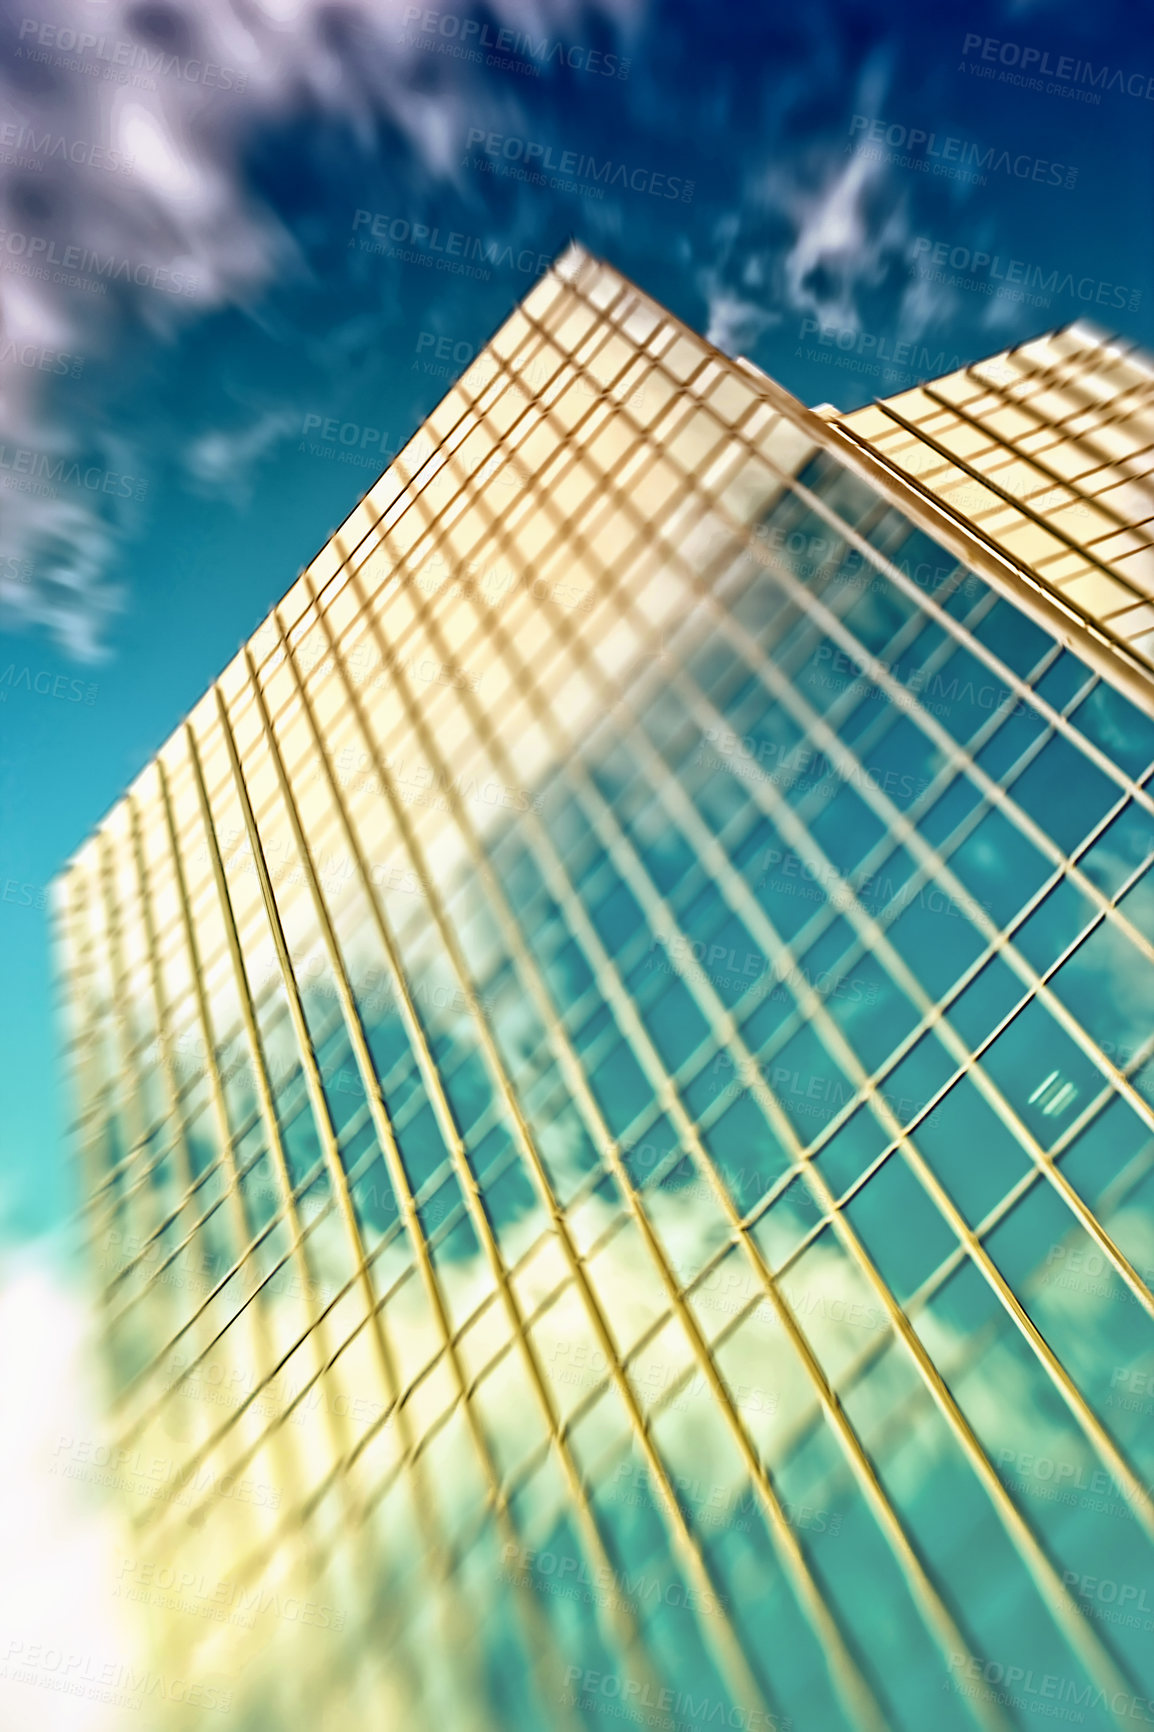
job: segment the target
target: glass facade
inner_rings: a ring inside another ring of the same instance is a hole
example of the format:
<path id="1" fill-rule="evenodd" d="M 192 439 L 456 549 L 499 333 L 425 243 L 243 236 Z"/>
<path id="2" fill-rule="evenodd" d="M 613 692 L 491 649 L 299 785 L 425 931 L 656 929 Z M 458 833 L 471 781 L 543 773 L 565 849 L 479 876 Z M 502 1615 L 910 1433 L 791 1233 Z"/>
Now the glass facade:
<path id="1" fill-rule="evenodd" d="M 56 894 L 69 1044 L 115 1412 L 108 1462 L 135 1515 L 120 1593 L 138 1606 L 184 1696 L 173 1723 L 260 1727 L 435 1726 L 869 1729 L 1154 1724 L 1154 1065 L 1154 724 L 1125 679 L 1074 654 L 1032 609 L 957 555 L 957 511 L 941 531 L 856 456 L 848 433 L 696 337 L 604 264 L 573 247 L 535 288 L 74 859 Z"/>
<path id="2" fill-rule="evenodd" d="M 1149 356 L 1083 320 L 848 416 L 839 423 L 839 433 L 877 456 L 892 474 L 914 480 L 939 509 L 982 538 L 1004 565 L 985 569 L 1026 593 L 1054 628 L 1128 684 L 1140 704 L 1146 704 L 1154 656 L 1154 371 Z"/>

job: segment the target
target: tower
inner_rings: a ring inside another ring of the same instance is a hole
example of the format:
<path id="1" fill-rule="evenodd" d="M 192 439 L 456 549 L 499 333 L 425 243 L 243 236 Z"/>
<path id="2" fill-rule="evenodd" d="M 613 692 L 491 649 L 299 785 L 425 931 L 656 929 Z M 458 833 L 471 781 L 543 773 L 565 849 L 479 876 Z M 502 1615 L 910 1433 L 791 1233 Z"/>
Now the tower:
<path id="1" fill-rule="evenodd" d="M 184 1690 L 226 1692 L 239 1725 L 494 1724 L 869 1728 L 1032 1724 L 1035 1711 L 1111 1726 L 1154 1691 L 1148 1637 L 1153 1455 L 1145 1418 L 1154 1307 L 1151 818 L 1151 365 L 1081 324 L 849 416 L 809 411 L 755 368 L 719 354 L 608 266 L 571 247 L 508 320 L 70 863 L 56 890 L 69 1044 L 115 1410 L 109 1448 L 138 1520 L 128 1577 Z"/>

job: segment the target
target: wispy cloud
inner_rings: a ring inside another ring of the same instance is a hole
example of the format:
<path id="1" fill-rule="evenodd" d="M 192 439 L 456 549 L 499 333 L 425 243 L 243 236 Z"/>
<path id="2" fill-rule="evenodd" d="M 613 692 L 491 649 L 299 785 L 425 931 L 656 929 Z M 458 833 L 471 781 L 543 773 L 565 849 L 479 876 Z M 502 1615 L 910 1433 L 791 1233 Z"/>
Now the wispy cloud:
<path id="1" fill-rule="evenodd" d="M 850 332 L 877 328 L 879 321 L 901 341 L 914 341 L 952 310 L 951 291 L 914 274 L 910 267 L 915 230 L 909 190 L 883 160 L 853 149 L 845 126 L 849 113 L 882 113 L 892 74 L 885 56 L 872 60 L 854 86 L 842 79 L 847 101 L 836 109 L 840 119 L 800 147 L 784 148 L 780 135 L 768 140 L 764 157 L 746 176 L 740 209 L 727 215 L 716 228 L 714 256 L 699 276 L 709 306 L 709 338 L 729 353 L 747 352 L 767 329 L 808 318 Z"/>
<path id="2" fill-rule="evenodd" d="M 0 338 L 75 352 L 94 365 L 140 356 L 144 342 L 174 343 L 198 318 L 231 307 L 253 308 L 271 282 L 302 281 L 307 273 L 297 242 L 245 171 L 253 140 L 299 116 L 332 115 L 371 153 L 385 123 L 411 157 L 410 193 L 456 180 L 464 125 L 476 119 L 467 84 L 445 83 L 444 69 L 407 36 L 404 0 L 349 0 L 339 8 L 322 0 L 175 0 L 163 6 L 106 0 L 95 23 L 87 0 L 59 0 L 41 16 L 12 5 L 0 22 L 4 94 L 38 136 L 58 136 L 119 165 L 110 172 L 45 155 L 36 170 L 9 164 L 0 185 Z M 5 502 L 4 552 L 34 565 L 33 583 L 0 582 L 0 603 L 9 618 L 44 626 L 76 655 L 98 655 L 108 618 L 122 600 L 110 575 L 124 526 L 97 501 L 73 502 L 13 489 Z M 33 368 L 4 367 L 0 379 L 0 441 L 38 453 L 68 428 Z M 586 15 L 570 0 L 492 0 L 497 24 L 558 34 Z M 189 453 L 188 466 L 205 486 L 221 479 L 225 436 L 207 435 Z M 604 9 L 623 28 L 635 23 L 646 0 L 608 0 Z M 273 436 L 266 421 L 237 451 L 248 462 L 255 454 L 250 440 Z"/>
<path id="3" fill-rule="evenodd" d="M 100 1402 L 92 1371 L 89 1304 L 60 1276 L 55 1255 L 42 1256 L 38 1246 L 9 1259 L 0 1287 L 0 1375 L 10 1400 L 8 1418 L 0 1433 L 0 1527 L 5 1537 L 5 1567 L 0 1578 L 0 1617 L 10 1661 L 0 1682 L 0 1716 L 4 1724 L 37 1732 L 111 1732 L 123 1723 L 122 1709 L 104 1703 L 111 1691 L 61 1689 L 69 1677 L 47 1665 L 33 1684 L 19 1679 L 20 1655 L 35 1649 L 55 1655 L 62 1670 L 65 1655 L 83 1656 L 87 1663 L 139 1667 L 143 1652 L 140 1628 L 122 1602 L 111 1603 L 107 1589 L 114 1575 L 117 1547 L 125 1543 L 126 1527 L 117 1503 L 59 1473 L 62 1439 L 91 1441 L 99 1435 Z"/>
<path id="4" fill-rule="evenodd" d="M 228 497 L 241 503 L 250 496 L 254 469 L 279 441 L 300 426 L 300 416 L 281 410 L 265 410 L 247 423 L 233 429 L 215 428 L 196 437 L 185 454 L 186 471 L 203 493 Z"/>

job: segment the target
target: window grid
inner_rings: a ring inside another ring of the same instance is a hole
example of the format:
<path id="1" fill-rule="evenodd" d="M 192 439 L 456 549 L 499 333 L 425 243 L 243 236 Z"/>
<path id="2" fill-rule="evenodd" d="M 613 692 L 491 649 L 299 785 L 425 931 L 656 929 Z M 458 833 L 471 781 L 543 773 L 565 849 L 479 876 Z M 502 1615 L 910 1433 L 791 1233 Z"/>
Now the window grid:
<path id="1" fill-rule="evenodd" d="M 948 1666 L 983 1651 L 957 1598 L 893 1499 L 845 1402 L 897 1342 L 961 1449 L 1083 1675 L 1112 1692 L 1136 1690 L 1131 1661 L 1084 1612 L 1031 1512 L 1004 1482 L 953 1388 L 982 1335 L 944 1376 L 914 1324 L 963 1266 L 976 1267 L 1151 1539 L 1154 1508 L 1124 1449 L 1030 1314 L 1031 1281 L 1005 1277 L 986 1241 L 1039 1185 L 1047 1186 L 1151 1316 L 1150 1286 L 1058 1162 L 1118 1100 L 1149 1130 L 1154 1113 L 1137 1085 L 1154 1038 L 1116 1064 L 1050 983 L 1099 930 L 1148 967 L 1154 948 L 1124 901 L 1148 870 L 1149 854 L 1108 895 L 1079 864 L 1124 810 L 1154 811 L 1147 769 L 1135 777 L 1077 726 L 1095 675 L 1058 703 L 1036 691 L 1062 660 L 1052 643 L 1021 677 L 976 635 L 1004 603 L 986 592 L 959 614 L 965 566 L 929 595 L 900 566 L 900 521 L 849 520 L 826 501 L 837 438 L 663 316 L 636 347 L 637 292 L 580 258 L 544 282 L 489 351 L 495 373 L 471 399 L 468 373 L 430 421 L 433 451 L 406 450 L 225 676 L 124 810 L 65 880 L 62 917 L 74 995 L 109 981 L 108 1023 L 73 1039 L 73 1072 L 98 1075 L 109 1036 L 118 1058 L 81 1102 L 93 1240 L 138 1218 L 140 1244 L 107 1283 L 109 1336 L 153 1322 L 156 1346 L 121 1394 L 128 1441 L 143 1435 L 242 1313 L 260 1381 L 188 1458 L 272 1459 L 292 1407 L 255 1426 L 256 1399 L 309 1339 L 317 1364 L 306 1389 L 338 1383 L 370 1341 L 385 1402 L 359 1435 L 329 1405 L 330 1467 L 248 1553 L 259 1571 L 286 1545 L 317 1571 L 343 1549 L 319 1515 L 333 1489 L 365 1548 L 378 1503 L 404 1485 L 452 1644 L 460 1644 L 483 1700 L 478 1638 L 450 1584 L 492 1526 L 512 1553 L 550 1520 L 513 1511 L 556 1459 L 586 1557 L 612 1577 L 617 1544 L 570 1439 L 610 1412 L 619 1430 L 599 1459 L 640 1451 L 675 1554 L 700 1593 L 723 1598 L 708 1535 L 684 1504 L 653 1427 L 700 1378 L 756 1493 L 780 1572 L 815 1641 L 846 1725 L 884 1728 L 910 1713 L 844 1624 L 782 1499 L 777 1472 L 820 1430 L 884 1536 L 927 1634 Z M 821 790 L 737 777 L 728 813 L 684 753 L 771 714 L 814 748 L 882 831 L 845 871 L 820 844 Z M 1064 1032 L 1102 1080 L 1097 1095 L 1046 1145 L 1030 1129 L 983 1060 L 1030 1006 Z M 969 1078 L 1029 1163 L 978 1221 L 968 1220 L 917 1143 L 919 1128 Z M 948 1229 L 952 1249 L 899 1301 L 847 1212 L 897 1157 Z M 830 1235 L 880 1303 L 888 1326 L 832 1377 L 781 1284 Z M 807 1404 L 768 1460 L 717 1359 L 767 1303 L 805 1378 Z M 964 904 L 981 948 L 944 992 L 930 993 L 890 939 L 905 894 L 933 884 Z M 1009 920 L 988 917 L 951 863 L 990 814 L 1001 813 L 1050 869 Z M 694 1089 L 723 1053 L 783 1157 L 750 1208 L 738 1203 L 708 1142 L 732 1104 Z M 1116 797 L 1072 847 L 1060 847 L 1015 792 L 1057 739 L 1114 786 Z M 867 1062 L 802 965 L 823 955 L 834 982 L 869 958 L 916 1015 L 879 1062 Z M 893 672 L 904 655 L 933 675 L 965 650 L 1014 697 L 958 739 Z M 790 938 L 778 929 L 737 855 L 764 825 L 818 870 L 825 896 Z M 466 680 L 418 692 L 412 658 L 430 653 L 441 671 L 498 670 L 552 779 L 543 798 L 496 822 L 463 787 L 470 776 L 515 793 L 538 778 L 506 715 Z M 768 1083 L 770 1061 L 808 1029 L 851 1091 L 810 1136 Z M 424 1461 L 458 1411 L 481 1469 L 482 1502 L 455 1544 L 439 1531 Z M 765 516 L 818 521 L 864 561 L 871 588 L 799 576 L 789 556 L 757 546 Z M 728 1000 L 694 952 L 733 927 L 776 964 L 792 1008 L 765 1039 L 754 1025 L 768 998 L 761 980 Z M 546 1435 L 504 1471 L 478 1393 L 512 1356 L 536 1398 Z M 780 1711 L 772 1657 L 755 1664 L 725 1606 L 699 1629 L 731 1701 Z M 535 1332 L 572 1299 L 606 1366 L 565 1410 Z M 590 1268 L 638 1242 L 663 1295 L 643 1326 L 612 1323 Z M 513 1589 L 540 1700 L 556 1713 L 561 1629 L 522 1571 Z M 905 725 L 915 728 L 934 764 L 928 785 L 904 809 L 871 782 L 868 762 Z M 949 1011 L 997 958 L 1010 964 L 1023 995 L 977 1043 L 954 1030 Z M 621 1595 L 596 1604 L 603 1637 L 630 1675 L 657 1689 L 662 1669 L 636 1605 Z M 353 906 L 385 968 L 405 1044 L 381 1073 L 358 983 L 366 954 Z M 1022 954 L 1016 935 L 1069 884 L 1094 912 L 1045 967 Z M 669 1177 L 688 1170 L 717 1227 L 684 1270 L 667 1246 Z M 184 1317 L 161 1277 L 228 1223 L 234 1262 Z M 897 1113 L 882 1084 L 932 1035 L 954 1070 L 914 1114 Z M 884 1138 L 855 1181 L 834 1188 L 816 1158 L 863 1112 Z M 431 561 L 451 573 L 464 550 L 515 574 L 505 608 L 467 584 L 416 582 Z M 715 1330 L 694 1301 L 730 1257 L 744 1258 L 754 1292 Z M 268 1283 L 291 1261 L 307 1303 L 288 1351 L 275 1356 Z M 424 1361 L 406 1378 L 390 1343 L 418 1287 L 436 1325 Z M 818 705 L 798 681 L 819 646 L 832 643 L 861 673 Z M 654 1019 L 686 994 L 706 1032 L 675 1062 L 662 1057 Z M 372 827 L 385 819 L 386 849 L 427 891 L 404 908 L 374 881 Z M 542 1152 L 536 1127 L 554 1101 L 590 1144 L 575 1169 Z M 674 1326 L 690 1362 L 642 1398 L 631 1371 Z M 492 1284 L 459 1307 L 452 1242 L 468 1222 Z M 757 1230 L 804 1184 L 813 1216 L 773 1258 Z M 908 610 L 875 651 L 851 617 L 872 593 L 900 596 Z M 500 1179 L 520 1174 L 535 1196 L 515 1247 L 489 1199 Z M 433 771 L 437 802 L 408 800 L 389 757 L 417 742 Z M 999 772 L 977 763 L 1021 704 L 1041 726 Z M 382 1157 L 396 1215 L 369 1239 L 356 1197 Z M 415 999 L 423 959 L 458 981 L 460 1019 Z M 641 821 L 683 844 L 692 864 L 663 890 Z M 503 1309 L 510 1335 L 472 1375 L 460 1355 L 465 1338 Z M 335 1008 L 297 982 L 297 930 L 322 950 Z M 568 561 L 596 576 L 587 612 L 567 611 L 548 575 Z M 239 1117 L 216 1065 L 240 1035 L 249 1049 L 241 1081 L 256 1103 Z M 552 1055 L 538 1085 L 503 1006 L 517 1002 Z M 227 964 L 240 1021 L 218 1036 L 206 973 Z M 402 1151 L 430 1111 L 446 1152 L 421 1174 Z M 647 1098 L 607 1116 L 605 1090 L 629 1054 Z M 961 785 L 977 795 L 961 820 L 932 842 L 918 828 Z M 674 1141 L 653 1172 L 636 1176 L 627 1159 L 643 1137 L 668 1125 Z M 272 1167 L 279 1199 L 260 1221 L 246 1214 L 243 1181 Z M 336 1106 L 324 1053 L 355 1066 L 364 1100 Z M 898 853 L 911 864 L 884 905 L 863 902 L 863 887 Z M 636 978 L 661 933 L 688 946 L 685 966 Z M 307 1127 L 321 1154 L 294 1183 L 283 1135 Z M 514 904 L 497 861 L 532 859 L 539 886 Z M 983 1727 L 1015 1724 L 993 1695 L 977 1693 L 958 1708 Z M 468 1116 L 449 1095 L 480 1062 L 490 1093 Z M 350 788 L 336 760 L 354 748 L 375 768 L 370 792 Z M 556 1251 L 565 1272 L 527 1305 L 520 1284 Z M 174 1054 L 190 1029 L 204 1045 L 204 1069 L 183 1080 Z M 249 978 L 250 928 L 278 965 L 262 987 Z M 696 650 L 704 628 L 731 661 L 719 686 Z M 598 719 L 578 732 L 556 703 L 571 688 Z M 330 888 L 321 862 L 334 847 L 353 863 L 347 884 Z M 605 1215 L 583 1251 L 569 1222 L 594 1204 Z M 642 917 L 616 940 L 605 930 L 613 898 Z M 442 1366 L 452 1395 L 432 1418 L 420 1404 Z M 335 1258 L 344 1280 L 320 1306 L 315 1271 Z M 163 1369 L 190 1331 L 202 1346 L 175 1379 Z M 192 1125 L 215 1126 L 212 1158 L 195 1168 Z M 174 815 L 176 779 L 199 808 L 199 829 Z M 199 838 L 210 869 L 193 892 L 185 861 Z M 580 956 L 589 984 L 566 994 L 568 951 Z M 1132 1195 L 1150 1162 L 1137 1155 L 1115 1195 Z M 225 1316 L 229 1284 L 252 1271 L 251 1292 Z M 761 638 L 750 623 L 767 594 L 778 608 Z M 125 1124 L 125 1153 L 106 1165 L 112 1123 Z M 516 499 L 502 495 L 498 465 L 518 464 Z M 364 647 L 389 684 L 352 672 Z M 164 1533 L 177 1518 L 157 1506 L 141 1526 Z M 610 378 L 591 371 L 602 353 L 621 360 Z M 286 1077 L 275 1066 L 287 1036 L 295 1056 Z M 414 1697 L 431 1686 L 408 1654 Z M 602 770 L 627 748 L 633 774 Z M 145 1065 L 160 1106 L 137 1094 Z M 587 302 L 576 347 L 563 334 Z M 687 600 L 679 618 L 657 589 Z"/>

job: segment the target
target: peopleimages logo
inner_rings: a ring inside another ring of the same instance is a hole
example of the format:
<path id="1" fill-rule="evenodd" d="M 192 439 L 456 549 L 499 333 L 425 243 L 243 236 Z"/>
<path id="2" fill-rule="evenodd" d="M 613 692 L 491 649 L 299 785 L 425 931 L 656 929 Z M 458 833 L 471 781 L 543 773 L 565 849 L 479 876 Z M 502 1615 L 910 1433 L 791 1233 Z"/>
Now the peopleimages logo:
<path id="1" fill-rule="evenodd" d="M 151 1671 L 146 1666 L 137 1671 L 135 1664 L 37 1641 L 10 1639 L 0 1659 L 0 1677 L 7 1681 L 49 1689 L 73 1697 L 83 1697 L 109 1705 L 141 1710 L 145 1697 L 226 1714 L 232 1707 L 232 1690 L 213 1683 L 199 1682 Z"/>
<path id="2" fill-rule="evenodd" d="M 746 1708 L 704 1695 L 699 1697 L 669 1688 L 656 1689 L 638 1679 L 572 1665 L 565 1670 L 565 1700 L 571 1706 L 580 1706 L 584 1712 L 601 1712 L 639 1724 L 667 1728 L 672 1732 L 695 1723 L 740 1732 L 790 1732 L 793 1722 L 760 1708 Z"/>
<path id="3" fill-rule="evenodd" d="M 1065 294 L 1084 303 L 1133 310 L 1140 306 L 1141 290 L 1086 276 L 1075 279 L 1070 271 L 1047 270 L 1038 265 L 944 241 L 935 242 L 929 236 L 915 238 L 912 248 L 916 274 L 923 279 L 1011 298 L 1023 298 L 1033 291 L 1048 296 Z M 1024 297 L 1015 296 L 1014 287 L 1024 291 Z"/>
<path id="4" fill-rule="evenodd" d="M 948 354 L 944 349 L 933 351 L 923 344 L 895 339 L 888 335 L 869 332 L 858 327 L 841 327 L 820 322 L 817 318 L 807 317 L 802 320 L 799 333 L 802 339 L 814 337 L 822 349 L 836 349 L 843 354 L 858 357 L 863 364 L 858 370 L 875 373 L 881 372 L 883 364 L 909 370 L 912 375 L 930 378 L 959 369 L 964 364 L 960 356 Z M 800 346 L 794 352 L 806 359 L 827 361 L 833 357 L 819 354 L 811 347 L 803 351 Z"/>
<path id="5" fill-rule="evenodd" d="M 39 64 L 50 63 L 64 64 L 66 56 L 75 55 L 77 68 L 86 71 L 92 66 L 104 78 L 126 83 L 131 73 L 175 77 L 184 82 L 241 93 L 247 88 L 247 74 L 213 62 L 189 58 L 127 39 L 117 39 L 27 17 L 21 21 L 16 57 Z"/>
<path id="6" fill-rule="evenodd" d="M 945 177 L 971 180 L 975 184 L 986 184 L 981 171 L 1003 173 L 1017 179 L 1071 189 L 1076 185 L 1079 169 L 1023 152 L 1014 153 L 953 136 L 943 136 L 897 122 L 856 114 L 851 119 L 848 153 L 859 154 L 868 160 L 888 160 L 899 166 L 906 166 Z M 884 146 L 884 151 L 873 148 Z"/>
<path id="7" fill-rule="evenodd" d="M 664 199 L 692 202 L 695 182 L 645 168 L 635 168 L 570 150 L 555 153 L 553 145 L 475 127 L 468 130 L 466 152 L 477 146 L 483 155 L 463 157 L 463 166 L 475 167 L 561 190 L 575 190 L 581 182 L 591 183 L 597 196 L 603 196 L 603 187 L 618 187 Z"/>
<path id="8" fill-rule="evenodd" d="M 509 1542 L 503 1548 L 501 1577 L 506 1580 L 532 1581 L 546 1591 L 568 1590 L 568 1597 L 590 1600 L 606 1596 L 611 1603 L 639 1606 L 659 1604 L 680 1607 L 709 1616 L 728 1607 L 729 1599 L 710 1590 L 695 1591 L 674 1579 L 669 1581 L 644 1571 L 633 1577 L 617 1572 L 608 1563 L 592 1569 L 580 1556 L 548 1550 L 537 1551 Z"/>
<path id="9" fill-rule="evenodd" d="M 1154 75 L 1112 68 L 1107 64 L 1095 67 L 1092 63 L 1067 56 L 1051 57 L 1050 51 L 969 32 L 964 38 L 962 52 L 965 69 L 996 77 L 994 68 L 1013 69 L 1019 74 L 1015 81 L 1027 87 L 1053 93 L 1065 86 L 1073 87 L 1061 94 L 1074 94 L 1078 87 L 1093 87 L 1080 92 L 1083 100 L 1094 102 L 1101 100 L 1095 92 L 1114 91 L 1145 100 L 1154 100 Z M 1047 87 L 1043 86 L 1042 79 L 1054 81 Z M 990 65 L 991 71 L 985 72 L 983 63 Z"/>
<path id="10" fill-rule="evenodd" d="M 99 686 L 62 674 L 54 675 L 45 669 L 34 673 L 28 665 L 18 669 L 15 663 L 9 663 L 0 673 L 0 703 L 6 703 L 10 691 L 24 690 L 28 692 L 69 702 L 91 705 L 96 701 Z"/>
<path id="11" fill-rule="evenodd" d="M 0 160 L 12 166 L 41 168 L 44 160 L 51 159 L 65 161 L 115 174 L 130 175 L 134 172 L 135 160 L 123 153 L 89 141 L 69 138 L 49 132 L 37 135 L 33 126 L 11 121 L 0 126 Z"/>
<path id="12" fill-rule="evenodd" d="M 1108 1710 L 1119 1722 L 1125 1719 L 1154 1725 L 1154 1701 L 1119 1690 L 1111 1694 L 1097 1685 L 1059 1674 L 1038 1672 L 1029 1666 L 954 1653 L 950 1656 L 942 1689 L 954 1689 L 1049 1718 L 1083 1721 L 1085 1714 L 1074 1710 Z M 978 1688 L 967 1691 L 967 1682 Z"/>
<path id="13" fill-rule="evenodd" d="M 129 283 L 187 297 L 194 295 L 196 283 L 184 273 L 165 267 L 101 254 L 86 246 L 61 244 L 48 237 L 0 228 L 0 253 L 21 263 L 10 265 L 0 261 L 0 268 L 16 270 L 39 279 L 78 284 L 89 278 L 102 293 L 106 282 Z"/>
<path id="14" fill-rule="evenodd" d="M 358 208 L 353 215 L 352 230 L 354 236 L 365 230 L 379 246 L 372 250 L 406 259 L 406 254 L 397 252 L 397 248 L 417 249 L 423 256 L 419 262 L 427 262 L 455 274 L 471 274 L 488 281 L 490 271 L 468 272 L 464 267 L 471 261 L 481 261 L 488 267 L 506 268 L 536 277 L 545 274 L 552 264 L 552 255 L 526 248 L 516 249 L 510 244 L 415 222 Z"/>
<path id="15" fill-rule="evenodd" d="M 79 377 L 84 367 L 84 357 L 32 343 L 18 343 L 10 338 L 0 340 L 0 365 L 10 364 L 63 376 Z"/>
<path id="16" fill-rule="evenodd" d="M 410 5 L 404 12 L 405 26 L 419 25 L 419 30 L 411 30 L 401 39 L 411 45 L 428 46 L 454 57 L 506 68 L 525 65 L 535 75 L 541 66 L 551 62 L 571 69 L 623 80 L 627 78 L 631 62 L 615 54 L 543 37 L 537 39 L 524 32 L 505 27 L 493 32 L 488 25 L 470 17 Z M 420 43 L 421 34 L 439 39 L 430 44 Z M 525 57 L 525 61 L 506 62 L 506 56 Z"/>
<path id="17" fill-rule="evenodd" d="M 221 1622 L 234 1607 L 249 1628 L 257 1615 L 267 1613 L 286 1622 L 321 1628 L 344 1629 L 347 1613 L 326 1604 L 282 1595 L 280 1591 L 258 1583 L 249 1589 L 238 1581 L 208 1576 L 190 1569 L 124 1558 L 120 1563 L 113 1597 L 133 1599 L 187 1612 L 198 1612 Z"/>
<path id="18" fill-rule="evenodd" d="M 58 483 L 121 498 L 143 499 L 148 491 L 148 480 L 93 465 L 83 466 L 78 461 L 68 461 L 63 457 L 25 447 L 15 447 L 0 443 L 0 484 L 44 496 L 52 496 Z"/>

